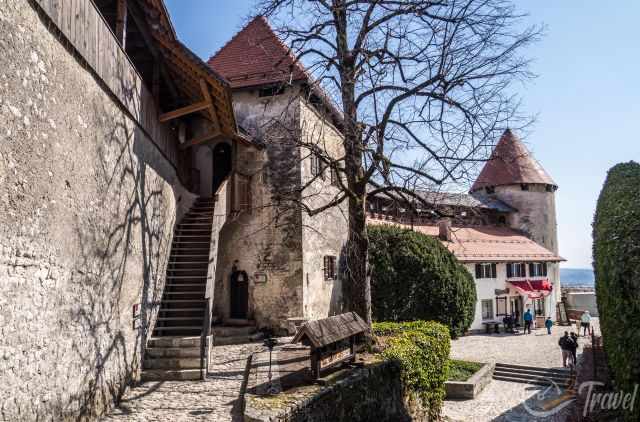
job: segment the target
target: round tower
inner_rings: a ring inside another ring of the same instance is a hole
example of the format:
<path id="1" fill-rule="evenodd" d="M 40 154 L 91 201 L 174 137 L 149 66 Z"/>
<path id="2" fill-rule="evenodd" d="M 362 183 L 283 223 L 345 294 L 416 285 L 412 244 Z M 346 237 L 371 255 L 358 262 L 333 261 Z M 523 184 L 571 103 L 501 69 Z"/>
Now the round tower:
<path id="1" fill-rule="evenodd" d="M 533 157 L 525 146 L 509 128 L 504 133 L 471 189 L 470 193 L 475 196 L 492 196 L 515 208 L 515 212 L 511 213 L 507 219 L 507 224 L 512 228 L 526 232 L 531 239 L 558 255 L 557 225 L 555 199 L 556 183 Z"/>

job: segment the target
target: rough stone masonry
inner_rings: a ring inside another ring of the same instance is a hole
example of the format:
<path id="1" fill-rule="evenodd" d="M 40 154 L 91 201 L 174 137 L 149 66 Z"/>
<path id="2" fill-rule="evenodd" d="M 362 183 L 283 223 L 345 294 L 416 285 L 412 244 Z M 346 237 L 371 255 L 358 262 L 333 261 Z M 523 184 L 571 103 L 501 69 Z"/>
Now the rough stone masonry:
<path id="1" fill-rule="evenodd" d="M 187 207 L 190 195 L 183 190 L 172 167 L 118 105 L 37 12 L 30 1 L 0 0 L 0 187 L 0 395 L 1 420 L 67 420 L 101 413 L 124 390 L 126 383 L 138 376 L 142 344 L 163 288 L 164 270 L 177 208 Z M 133 327 L 132 306 L 141 302 L 142 322 L 138 328 Z"/>

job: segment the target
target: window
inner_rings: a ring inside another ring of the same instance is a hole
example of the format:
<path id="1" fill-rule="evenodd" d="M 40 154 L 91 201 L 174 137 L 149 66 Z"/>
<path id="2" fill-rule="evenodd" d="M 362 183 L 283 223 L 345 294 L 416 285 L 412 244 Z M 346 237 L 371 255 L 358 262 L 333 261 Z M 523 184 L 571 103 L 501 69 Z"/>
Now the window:
<path id="1" fill-rule="evenodd" d="M 489 186 L 485 187 L 485 190 L 487 194 L 494 194 L 495 192 L 495 188 L 492 186 Z"/>
<path id="2" fill-rule="evenodd" d="M 285 89 L 284 85 L 276 85 L 272 86 L 266 87 L 260 89 L 258 93 L 259 98 L 260 97 L 267 97 L 280 95 L 284 93 Z"/>
<path id="3" fill-rule="evenodd" d="M 325 164 L 321 157 L 318 153 L 313 152 L 311 156 L 311 172 L 313 177 L 320 177 L 324 181 L 324 170 Z"/>
<path id="4" fill-rule="evenodd" d="M 496 268 L 496 263 L 479 263 L 475 265 L 475 269 L 476 279 L 494 279 L 497 277 Z"/>
<path id="5" fill-rule="evenodd" d="M 524 263 L 507 263 L 507 278 L 522 277 L 526 277 L 526 267 Z"/>
<path id="6" fill-rule="evenodd" d="M 521 190 L 524 191 L 528 191 L 529 189 L 529 185 L 525 183 L 521 184 Z"/>
<path id="7" fill-rule="evenodd" d="M 507 297 L 497 297 L 496 300 L 496 315 L 499 316 L 506 316 L 507 314 Z"/>
<path id="8" fill-rule="evenodd" d="M 533 300 L 534 310 L 534 314 L 538 316 L 544 316 L 545 312 L 545 298 L 541 298 L 539 299 L 535 299 Z"/>
<path id="9" fill-rule="evenodd" d="M 485 320 L 489 320 L 494 318 L 493 309 L 493 300 L 489 299 L 487 300 L 483 300 L 481 301 L 482 313 L 482 319 Z"/>
<path id="10" fill-rule="evenodd" d="M 250 177 L 238 173 L 237 172 L 235 176 L 236 182 L 235 207 L 236 211 L 251 211 L 252 206 Z"/>
<path id="11" fill-rule="evenodd" d="M 536 262 L 532 263 L 529 263 L 529 276 L 532 277 L 546 277 L 547 275 L 547 263 L 545 262 Z"/>
<path id="12" fill-rule="evenodd" d="M 324 279 L 327 280 L 335 280 L 336 278 L 336 257 L 334 256 L 324 256 Z"/>

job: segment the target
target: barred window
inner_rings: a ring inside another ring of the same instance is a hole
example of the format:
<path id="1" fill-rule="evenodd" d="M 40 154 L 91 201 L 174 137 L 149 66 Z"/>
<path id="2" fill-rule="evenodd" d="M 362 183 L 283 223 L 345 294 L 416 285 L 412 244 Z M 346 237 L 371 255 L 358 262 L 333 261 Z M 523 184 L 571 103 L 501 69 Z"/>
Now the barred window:
<path id="1" fill-rule="evenodd" d="M 252 208 L 251 181 L 251 177 L 236 173 L 236 182 L 235 207 L 236 211 L 243 211 L 250 212 Z"/>
<path id="2" fill-rule="evenodd" d="M 339 177 L 340 179 L 340 174 L 338 170 L 332 167 L 331 170 L 330 176 L 331 178 L 331 185 L 339 187 L 340 186 Z"/>
<path id="3" fill-rule="evenodd" d="M 311 157 L 311 173 L 313 177 L 320 177 L 323 181 L 325 177 L 324 173 L 324 169 L 326 166 L 326 164 L 319 154 L 316 152 L 312 152 Z"/>
<path id="4" fill-rule="evenodd" d="M 337 271 L 336 270 L 336 257 L 334 256 L 324 256 L 324 279 L 327 280 L 335 280 Z"/>

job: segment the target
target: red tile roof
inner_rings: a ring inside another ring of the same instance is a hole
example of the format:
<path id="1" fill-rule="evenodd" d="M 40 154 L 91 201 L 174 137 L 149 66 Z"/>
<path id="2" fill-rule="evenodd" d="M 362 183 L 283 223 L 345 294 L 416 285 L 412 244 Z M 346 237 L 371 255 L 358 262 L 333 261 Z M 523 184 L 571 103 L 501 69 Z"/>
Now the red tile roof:
<path id="1" fill-rule="evenodd" d="M 557 186 L 556 184 L 537 161 L 533 157 L 525 146 L 511 130 L 507 129 L 496 146 L 490 158 L 485 165 L 471 189 L 471 193 L 489 186 L 495 186 L 528 183 L 526 184 L 546 184 Z"/>
<path id="2" fill-rule="evenodd" d="M 305 69 L 295 58 L 288 47 L 283 43 L 273 31 L 264 17 L 258 15 L 213 56 L 209 59 L 208 64 L 227 79 L 233 88 L 239 88 L 284 82 L 290 82 L 308 79 Z"/>
<path id="3" fill-rule="evenodd" d="M 442 242 L 461 262 L 481 262 L 542 261 L 554 262 L 565 261 L 562 257 L 558 256 L 517 231 L 506 227 L 490 226 L 454 227 L 452 229 L 452 242 Z M 437 238 L 439 231 L 438 226 L 432 225 L 413 225 L 414 230 Z M 411 228 L 409 224 L 386 220 L 368 218 L 368 223 L 379 225 L 385 224 Z"/>

